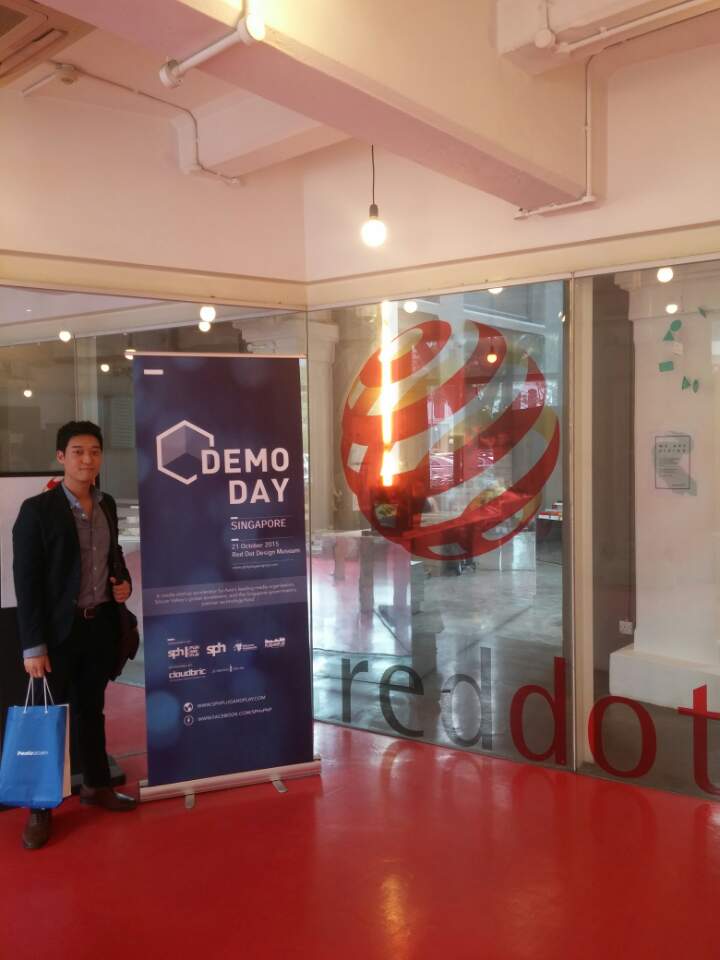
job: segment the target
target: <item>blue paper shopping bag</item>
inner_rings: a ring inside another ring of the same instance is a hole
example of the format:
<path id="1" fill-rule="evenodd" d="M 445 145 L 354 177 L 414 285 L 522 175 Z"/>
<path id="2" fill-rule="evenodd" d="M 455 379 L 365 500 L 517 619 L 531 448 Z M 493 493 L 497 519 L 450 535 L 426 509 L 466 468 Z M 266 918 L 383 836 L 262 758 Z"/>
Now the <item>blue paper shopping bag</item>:
<path id="1" fill-rule="evenodd" d="M 69 721 L 67 705 L 55 706 L 44 678 L 44 705 L 34 706 L 34 684 L 31 678 L 24 707 L 11 707 L 8 712 L 0 768 L 0 804 L 36 808 L 56 808 L 70 792 L 70 783 L 68 729 Z"/>

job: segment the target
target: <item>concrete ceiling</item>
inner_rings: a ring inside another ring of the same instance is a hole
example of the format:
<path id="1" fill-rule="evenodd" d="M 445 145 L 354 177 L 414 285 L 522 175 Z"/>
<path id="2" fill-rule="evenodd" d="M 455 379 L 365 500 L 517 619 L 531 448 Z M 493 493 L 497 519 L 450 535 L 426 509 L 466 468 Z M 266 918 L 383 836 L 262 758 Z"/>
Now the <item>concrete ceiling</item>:
<path id="1" fill-rule="evenodd" d="M 277 155 L 287 159 L 289 140 L 300 154 L 346 136 L 377 145 L 443 174 L 521 206 L 573 199 L 582 189 L 584 174 L 584 80 L 582 68 L 573 66 L 562 76 L 530 83 L 522 70 L 500 62 L 493 44 L 493 0 L 456 0 L 446 15 L 436 4 L 417 4 L 416 0 L 365 0 L 360 5 L 354 0 L 262 0 L 268 28 L 266 42 L 233 47 L 203 64 L 199 71 L 223 83 L 252 94 L 284 111 L 293 132 Z M 148 71 L 142 82 L 157 83 L 153 74 L 167 58 L 181 59 L 229 34 L 237 21 L 242 4 L 232 0 L 88 0 L 53 0 L 52 7 L 148 52 Z M 242 146 L 261 164 L 273 159 L 264 144 Z M 204 163 L 212 163 L 214 138 L 202 129 Z M 219 110 L 218 129 L 229 130 L 225 110 Z M 240 160 L 231 169 L 244 169 Z M 72 62 L 71 50 L 62 58 Z"/>
<path id="2" fill-rule="evenodd" d="M 230 175 L 241 174 L 316 150 L 347 137 L 375 144 L 437 172 L 529 210 L 589 196 L 586 129 L 588 104 L 585 63 L 606 45 L 602 33 L 636 17 L 659 14 L 662 20 L 650 24 L 655 44 L 666 25 L 691 17 L 695 34 L 686 33 L 687 42 L 700 44 L 717 32 L 717 21 L 698 17 L 717 10 L 720 0 L 686 0 L 673 4 L 663 0 L 458 0 L 443 4 L 405 0 L 258 0 L 267 26 L 265 42 L 230 47 L 189 73 L 179 91 L 161 91 L 156 71 L 167 58 L 182 59 L 231 33 L 243 11 L 242 0 L 52 0 L 51 8 L 98 28 L 98 32 L 63 51 L 63 59 L 136 85 L 198 112 L 202 161 Z M 179 117 L 176 123 L 182 169 L 193 169 L 194 125 Z M 67 95 L 110 102 L 108 92 L 92 90 L 84 80 Z M 571 55 L 557 55 L 560 45 L 597 36 L 596 40 Z M 551 49 L 538 51 L 534 39 L 543 27 L 552 33 Z M 626 60 L 634 55 L 625 40 L 645 31 L 639 28 L 617 38 Z M 113 103 L 124 109 L 148 110 L 118 97 Z M 604 149 L 603 134 L 595 123 L 594 150 Z M 592 90 L 602 122 L 602 89 Z M 595 87 L 604 84 L 606 75 L 596 69 Z M 52 87 L 43 96 L 66 96 Z"/>
<path id="3" fill-rule="evenodd" d="M 240 88 L 235 84 L 201 70 L 192 70 L 179 88 L 170 91 L 159 82 L 159 56 L 137 44 L 102 30 L 93 30 L 65 48 L 54 61 L 38 63 L 6 84 L 7 89 L 22 91 L 53 73 L 53 62 L 70 63 L 83 72 L 77 83 L 65 84 L 56 79 L 29 93 L 30 97 L 87 105 L 166 119 L 175 126 L 178 142 L 178 160 L 185 172 L 192 172 L 195 130 L 191 118 L 176 108 L 192 111 L 197 120 L 199 135 L 199 153 L 204 165 L 230 175 L 242 175 L 304 154 L 347 138 L 346 135 Z M 169 106 L 93 79 L 91 74 L 169 102 Z"/>
<path id="4" fill-rule="evenodd" d="M 232 47 L 188 73 L 179 89 L 169 90 L 161 85 L 157 70 L 166 59 L 186 57 L 231 32 L 243 7 L 238 0 L 52 0 L 51 8 L 95 29 L 65 47 L 56 59 L 77 66 L 85 75 L 67 87 L 56 79 L 32 93 L 31 97 L 155 116 L 172 124 L 176 133 L 179 165 L 184 172 L 199 172 L 198 163 L 228 177 L 240 177 L 351 138 L 370 143 L 523 208 L 540 208 L 601 194 L 605 147 L 604 91 L 609 71 L 633 59 L 720 40 L 720 0 L 694 0 L 672 5 L 663 0 L 460 0 L 446 6 L 409 0 L 303 0 L 262 0 L 267 27 L 266 42 Z M 675 31 L 659 29 L 630 43 L 619 42 L 593 62 L 592 99 L 594 116 L 590 117 L 585 61 L 605 45 L 601 39 L 571 56 L 558 56 L 557 44 L 587 39 L 632 17 L 661 13 L 664 7 L 680 11 L 667 16 Z M 37 64 L 9 84 L 16 92 L 49 75 L 52 64 Z M 533 38 L 548 23 L 557 39 L 552 49 L 538 52 Z M 162 104 L 87 77 L 89 73 L 169 102 Z M 588 155 L 592 151 L 596 182 L 591 190 Z"/>
<path id="5" fill-rule="evenodd" d="M 612 46 L 623 44 L 632 39 L 665 31 L 672 26 L 691 21 L 698 36 L 698 42 L 712 42 L 713 31 L 717 41 L 717 24 L 706 16 L 720 9 L 720 0 L 602 0 L 497 0 L 496 36 L 498 53 L 529 72 L 535 74 L 556 70 L 574 61 L 584 62 Z"/>
<path id="6" fill-rule="evenodd" d="M 126 85 L 132 86 L 182 107 L 195 109 L 231 94 L 239 102 L 251 95 L 234 85 L 200 71 L 194 71 L 182 86 L 174 90 L 167 90 L 159 80 L 157 56 L 141 47 L 101 30 L 94 29 L 79 40 L 63 50 L 61 56 L 53 59 L 74 64 L 86 71 Z M 156 116 L 165 109 L 160 103 L 156 106 L 133 95 L 98 84 L 80 83 L 69 85 L 55 82 L 38 90 L 33 96 L 66 100 Z M 20 76 L 16 76 L 7 86 L 11 89 L 22 90 L 52 71 L 44 61 Z M 168 108 L 167 115 L 172 116 L 172 111 Z"/>

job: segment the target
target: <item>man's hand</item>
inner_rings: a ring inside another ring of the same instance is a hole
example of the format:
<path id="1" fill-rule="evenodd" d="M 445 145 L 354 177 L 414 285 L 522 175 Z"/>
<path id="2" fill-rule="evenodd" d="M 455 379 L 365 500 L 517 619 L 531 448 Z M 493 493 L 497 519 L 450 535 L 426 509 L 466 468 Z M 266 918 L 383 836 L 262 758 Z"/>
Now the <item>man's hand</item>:
<path id="1" fill-rule="evenodd" d="M 119 603 L 124 603 L 131 596 L 131 584 L 127 581 L 119 581 L 115 578 L 111 576 L 110 581 L 112 585 L 112 589 L 114 600 Z"/>
<path id="2" fill-rule="evenodd" d="M 40 656 L 24 658 L 24 666 L 27 673 L 34 678 L 43 678 L 46 673 L 52 672 L 49 656 L 45 655 Z"/>

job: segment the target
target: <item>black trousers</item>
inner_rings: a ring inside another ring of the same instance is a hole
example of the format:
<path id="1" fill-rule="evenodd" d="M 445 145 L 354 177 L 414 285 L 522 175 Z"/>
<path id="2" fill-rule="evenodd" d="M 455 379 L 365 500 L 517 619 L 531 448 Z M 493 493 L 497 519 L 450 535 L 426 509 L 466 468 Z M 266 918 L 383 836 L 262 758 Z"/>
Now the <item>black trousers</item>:
<path id="1" fill-rule="evenodd" d="M 106 751 L 104 705 L 104 693 L 117 657 L 118 631 L 115 604 L 111 602 L 98 607 L 96 618 L 88 620 L 76 616 L 71 634 L 63 643 L 49 651 L 51 670 L 48 680 L 53 698 L 56 704 L 70 703 L 71 727 L 74 735 L 71 741 L 71 750 L 77 753 L 77 759 L 86 786 L 95 788 L 110 786 L 110 773 Z"/>

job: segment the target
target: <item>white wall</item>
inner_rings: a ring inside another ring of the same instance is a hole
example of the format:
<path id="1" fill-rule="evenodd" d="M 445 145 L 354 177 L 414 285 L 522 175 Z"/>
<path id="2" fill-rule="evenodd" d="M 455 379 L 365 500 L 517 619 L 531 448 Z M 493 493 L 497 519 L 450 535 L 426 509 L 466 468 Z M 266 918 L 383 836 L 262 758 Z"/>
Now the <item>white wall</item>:
<path id="1" fill-rule="evenodd" d="M 385 248 L 369 251 L 359 242 L 358 229 L 367 214 L 370 192 L 370 148 L 353 142 L 344 143 L 310 156 L 305 162 L 305 229 L 308 279 L 313 280 L 493 254 L 710 221 L 720 218 L 720 193 L 717 189 L 717 157 L 720 151 L 720 112 L 713 106 L 720 101 L 720 48 L 716 45 L 626 67 L 611 77 L 608 94 L 608 162 L 606 199 L 595 208 L 516 222 L 512 206 L 385 152 L 377 152 L 377 200 L 391 236 Z"/>
<path id="2" fill-rule="evenodd" d="M 0 249 L 259 276 L 274 276 L 301 280 L 304 276 L 301 169 L 293 162 L 249 176 L 244 187 L 231 188 L 212 180 L 185 175 L 178 168 L 174 130 L 167 120 L 74 103 L 45 96 L 23 99 L 17 91 L 0 91 L 0 178 L 2 197 Z"/>
<path id="3" fill-rule="evenodd" d="M 385 248 L 373 251 L 362 247 L 358 233 L 370 200 L 370 148 L 349 141 L 249 176 L 245 188 L 234 189 L 179 173 L 173 132 L 167 120 L 72 103 L 47 96 L 24 99 L 15 91 L 0 91 L 0 181 L 3 185 L 0 249 L 297 280 L 314 280 L 487 255 L 720 220 L 720 193 L 717 189 L 717 157 L 720 151 L 720 86 L 720 47 L 707 47 L 623 68 L 611 78 L 609 93 L 609 157 L 607 198 L 597 208 L 515 222 L 513 206 L 381 150 L 377 154 L 377 199 L 391 235 Z"/>
<path id="4" fill-rule="evenodd" d="M 633 318 L 635 347 L 635 446 L 637 623 L 634 647 L 639 651 L 697 663 L 716 664 L 720 661 L 718 646 L 718 517 L 716 468 L 718 459 L 716 431 L 718 400 L 712 362 L 712 321 L 699 316 L 696 307 L 707 302 L 706 296 L 717 296 L 718 280 L 711 278 L 702 283 L 685 283 L 683 327 L 676 339 L 684 345 L 685 355 L 677 358 L 662 339 L 671 320 L 666 316 Z M 656 490 L 654 455 L 656 437 L 675 434 L 689 435 L 691 439 L 689 491 Z M 699 378 L 699 393 L 681 389 L 683 374 Z M 631 315 L 647 297 L 646 289 L 631 293 Z M 675 361 L 675 371 L 660 373 L 657 365 L 665 360 Z"/>

